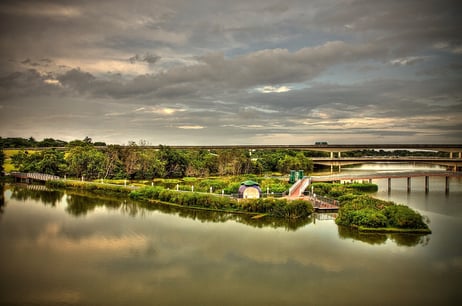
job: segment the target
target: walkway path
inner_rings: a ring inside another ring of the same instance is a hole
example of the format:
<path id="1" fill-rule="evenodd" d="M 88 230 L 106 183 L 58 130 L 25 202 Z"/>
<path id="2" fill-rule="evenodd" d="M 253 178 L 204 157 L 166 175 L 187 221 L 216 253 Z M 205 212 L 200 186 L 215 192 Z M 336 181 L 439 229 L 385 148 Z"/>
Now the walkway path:
<path id="1" fill-rule="evenodd" d="M 339 208 L 335 200 L 314 195 L 304 195 L 304 192 L 311 182 L 311 178 L 306 177 L 301 180 L 298 180 L 291 188 L 287 197 L 288 199 L 292 200 L 301 199 L 310 201 L 313 205 L 314 209 L 317 211 L 327 211 L 338 210 Z"/>

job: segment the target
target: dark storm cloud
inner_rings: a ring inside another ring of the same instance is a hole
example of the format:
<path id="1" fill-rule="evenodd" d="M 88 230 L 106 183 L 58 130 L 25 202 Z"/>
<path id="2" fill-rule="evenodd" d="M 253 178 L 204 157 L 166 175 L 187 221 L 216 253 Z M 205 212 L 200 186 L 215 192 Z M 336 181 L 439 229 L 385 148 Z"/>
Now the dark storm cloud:
<path id="1" fill-rule="evenodd" d="M 193 65 L 175 67 L 169 70 L 157 74 L 141 75 L 123 84 L 110 82 L 102 79 L 98 79 L 89 73 L 77 69 L 73 69 L 58 77 L 60 82 L 81 92 L 93 93 L 99 95 L 106 95 L 116 98 L 120 97 L 124 98 L 131 95 L 143 95 L 151 93 L 159 97 L 170 97 L 175 96 L 175 90 L 180 96 L 190 93 L 194 93 L 200 90 L 215 89 L 219 86 L 226 90 L 227 88 L 244 89 L 270 84 L 295 83 L 313 79 L 332 65 L 348 61 L 356 61 L 363 58 L 374 58 L 381 55 L 382 51 L 371 45 L 352 46 L 342 42 L 329 42 L 324 45 L 312 48 L 305 48 L 292 53 L 285 49 L 264 50 L 234 58 L 227 58 L 222 54 L 218 53 L 210 54 L 196 58 L 197 63 Z M 139 56 L 132 61 L 138 61 Z M 144 56 L 143 61 L 148 61 Z"/>
<path id="2" fill-rule="evenodd" d="M 0 112 L 14 112 L 26 132 L 28 119 L 35 113 L 45 117 L 41 106 L 46 106 L 48 116 L 53 116 L 55 123 L 81 130 L 78 124 L 104 131 L 108 141 L 119 141 L 124 134 L 136 138 L 159 137 L 163 140 L 210 142 L 241 142 L 243 137 L 253 141 L 269 142 L 311 140 L 327 134 L 327 140 L 358 139 L 374 140 L 374 135 L 390 140 L 428 141 L 428 135 L 439 141 L 461 141 L 462 131 L 459 122 L 462 106 L 461 78 L 462 38 L 461 4 L 457 1 L 412 0 L 408 1 L 353 0 L 349 1 L 254 1 L 250 0 L 222 1 L 203 0 L 195 1 L 160 0 L 152 1 L 51 1 L 1 1 L 0 6 Z M 6 131 L 8 116 L 2 114 L 2 130 Z M 85 110 L 69 106 L 71 101 L 85 106 Z M 72 109 L 72 114 L 66 114 L 64 108 Z"/>
<path id="3" fill-rule="evenodd" d="M 148 53 L 144 55 L 139 55 L 137 54 L 129 58 L 130 63 L 141 62 L 146 62 L 150 64 L 154 64 L 162 57 Z"/>

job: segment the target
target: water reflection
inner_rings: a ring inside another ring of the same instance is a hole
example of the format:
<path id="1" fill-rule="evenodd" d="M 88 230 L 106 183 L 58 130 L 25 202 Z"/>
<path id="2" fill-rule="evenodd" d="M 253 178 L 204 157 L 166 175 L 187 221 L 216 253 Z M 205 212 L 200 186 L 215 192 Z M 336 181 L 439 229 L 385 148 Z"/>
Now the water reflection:
<path id="1" fill-rule="evenodd" d="M 65 211 L 69 214 L 75 217 L 82 217 L 94 211 L 98 207 L 102 207 L 108 210 L 118 211 L 124 215 L 128 215 L 132 217 L 145 216 L 152 212 L 160 212 L 166 214 L 175 215 L 180 218 L 196 220 L 202 222 L 223 223 L 232 221 L 257 228 L 282 228 L 288 231 L 296 231 L 312 223 L 319 222 L 334 222 L 336 214 L 316 214 L 304 219 L 283 219 L 267 217 L 254 219 L 251 215 L 202 210 L 183 207 L 172 206 L 153 202 L 150 203 L 133 201 L 127 198 L 121 199 L 94 193 L 70 190 L 65 192 L 45 189 L 42 190 L 35 187 L 31 188 L 20 185 L 13 185 L 11 198 L 23 201 L 30 199 L 40 201 L 46 205 L 54 206 L 64 198 L 66 203 Z M 385 244 L 389 238 L 400 246 L 415 246 L 419 244 L 427 244 L 429 238 L 424 235 L 414 234 L 398 234 L 364 233 L 345 227 L 338 227 L 339 237 L 343 239 L 352 239 L 361 241 L 373 245 Z"/>
<path id="2" fill-rule="evenodd" d="M 12 190 L 11 198 L 16 200 L 25 201 L 30 199 L 41 202 L 46 205 L 56 206 L 61 200 L 64 194 L 64 191 L 51 190 L 42 185 L 15 184 L 16 185 L 10 185 L 11 192 Z"/>
<path id="3" fill-rule="evenodd" d="M 424 235 L 419 241 L 415 236 L 378 234 L 362 235 L 336 226 L 331 215 L 319 215 L 308 221 L 307 226 L 295 224 L 296 230 L 285 230 L 292 225 L 280 225 L 277 220 L 254 220 L 244 215 L 233 215 L 178 208 L 156 204 L 138 203 L 123 199 L 105 198 L 92 194 L 66 192 L 57 206 L 43 205 L 31 199 L 23 203 L 9 198 L 11 191 L 5 194 L 8 213 L 4 215 L 0 224 L 0 305 L 150 305 L 154 303 L 161 305 L 380 305 L 425 305 L 430 302 L 436 305 L 460 305 L 462 301 L 459 292 L 460 277 L 462 270 L 461 236 L 453 234 L 461 231 L 462 220 L 441 215 L 433 216 L 432 224 L 435 228 L 430 241 Z M 65 211 L 72 205 L 79 218 Z"/>
<path id="4" fill-rule="evenodd" d="M 4 195 L 5 187 L 3 183 L 4 182 L 0 183 L 0 218 L 2 214 L 3 215 L 5 208 L 5 197 Z"/>
<path id="5" fill-rule="evenodd" d="M 122 205 L 122 201 L 117 199 L 110 198 L 104 197 L 94 194 L 82 194 L 71 192 L 66 192 L 66 201 L 67 203 L 66 212 L 76 217 L 85 216 L 90 212 L 94 211 L 96 207 L 104 207 L 110 210 L 118 210 Z M 127 212 L 124 209 L 123 212 Z"/>
<path id="6" fill-rule="evenodd" d="M 127 198 L 121 199 L 94 193 L 71 190 L 67 190 L 66 192 L 46 189 L 44 186 L 34 185 L 11 185 L 12 193 L 11 198 L 16 200 L 25 201 L 31 199 L 36 201 L 40 201 L 46 205 L 56 206 L 65 196 L 66 207 L 65 211 L 69 214 L 76 217 L 82 217 L 94 211 L 98 207 L 103 207 L 108 210 L 120 211 L 124 215 L 128 215 L 132 217 L 145 216 L 147 213 L 156 211 L 167 214 L 174 214 L 181 218 L 196 220 L 203 222 L 224 223 L 229 221 L 233 221 L 258 228 L 268 227 L 273 228 L 283 228 L 289 231 L 294 231 L 307 225 L 312 223 L 312 218 L 290 220 L 267 217 L 255 219 L 248 215 L 194 209 L 185 207 L 172 206 L 159 203 L 149 203 L 133 201 Z"/>
<path id="7" fill-rule="evenodd" d="M 338 226 L 338 234 L 341 239 L 352 239 L 364 242 L 373 245 L 378 245 L 385 244 L 387 241 L 389 239 L 395 242 L 397 246 L 404 246 L 411 247 L 419 245 L 428 245 L 430 239 L 430 235 L 415 234 L 393 233 L 373 233 L 361 232 L 355 229 L 350 228 L 342 226 Z"/>
<path id="8" fill-rule="evenodd" d="M 172 206 L 158 203 L 139 203 L 137 204 L 150 211 L 158 211 L 164 213 L 177 215 L 178 217 L 196 220 L 203 222 L 224 223 L 224 222 L 233 221 L 258 228 L 268 227 L 275 228 L 283 228 L 289 231 L 295 231 L 300 228 L 312 223 L 312 218 L 288 220 L 284 219 L 267 217 L 255 219 L 250 215 L 242 214 L 237 214 L 222 212 L 201 210 L 195 209 Z"/>

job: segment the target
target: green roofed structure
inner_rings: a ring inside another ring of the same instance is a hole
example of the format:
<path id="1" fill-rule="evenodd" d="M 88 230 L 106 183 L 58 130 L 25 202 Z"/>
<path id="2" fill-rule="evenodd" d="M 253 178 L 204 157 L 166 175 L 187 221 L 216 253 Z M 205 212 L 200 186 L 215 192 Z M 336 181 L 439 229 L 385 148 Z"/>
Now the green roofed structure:
<path id="1" fill-rule="evenodd" d="M 248 199 L 255 198 L 260 198 L 261 196 L 261 189 L 258 183 L 254 181 L 250 180 L 245 180 L 247 181 L 242 182 L 240 187 L 238 193 L 239 198 L 244 198 Z"/>

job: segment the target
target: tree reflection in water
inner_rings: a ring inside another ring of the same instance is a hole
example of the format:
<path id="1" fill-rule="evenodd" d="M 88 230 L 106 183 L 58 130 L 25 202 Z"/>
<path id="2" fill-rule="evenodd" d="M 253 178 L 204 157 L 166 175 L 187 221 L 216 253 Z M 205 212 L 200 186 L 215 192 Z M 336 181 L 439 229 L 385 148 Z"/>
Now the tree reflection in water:
<path id="1" fill-rule="evenodd" d="M 30 199 L 44 203 L 46 205 L 56 206 L 61 200 L 64 194 L 63 191 L 52 190 L 48 189 L 43 185 L 34 185 L 20 184 L 11 185 L 11 192 L 12 190 L 11 198 L 17 200 L 21 201 L 25 201 Z"/>
<path id="2" fill-rule="evenodd" d="M 83 195 L 78 193 L 66 192 L 66 200 L 67 204 L 66 211 L 70 214 L 77 217 L 87 215 L 87 213 L 93 211 L 97 207 L 104 207 L 108 209 L 117 210 L 121 207 L 121 200 L 114 199 L 110 199 L 103 197 L 87 193 Z"/>
<path id="3" fill-rule="evenodd" d="M 282 219 L 266 217 L 253 220 L 252 215 L 203 210 L 164 204 L 156 202 L 137 202 L 127 198 L 118 198 L 90 192 L 67 190 L 66 192 L 53 190 L 38 190 L 25 186 L 12 186 L 12 194 L 11 198 L 24 201 L 30 199 L 41 201 L 46 205 L 50 203 L 53 207 L 62 199 L 65 193 L 67 203 L 66 212 L 76 217 L 84 216 L 93 211 L 98 207 L 105 207 L 106 209 L 113 210 L 132 217 L 143 216 L 150 212 L 155 211 L 163 213 L 176 215 L 181 218 L 185 218 L 204 222 L 223 223 L 229 221 L 233 221 L 257 228 L 269 227 L 274 228 L 283 228 L 289 231 L 295 231 L 313 222 L 313 217 L 302 219 Z M 427 245 L 430 239 L 428 235 L 388 233 L 364 233 L 348 227 L 338 226 L 338 231 L 340 239 L 354 239 L 374 245 L 378 245 L 385 244 L 388 239 L 392 240 L 399 246 L 406 246 Z M 2 196 L 0 200 L 0 210 L 3 214 L 4 208 L 4 200 Z"/>
<path id="4" fill-rule="evenodd" d="M 5 186 L 2 182 L 0 185 L 1 190 L 0 191 L 0 218 L 2 214 L 3 215 L 5 208 L 6 204 L 5 201 L 4 191 L 5 193 Z"/>
<path id="5" fill-rule="evenodd" d="M 431 236 L 425 234 L 405 233 L 377 233 L 361 232 L 353 228 L 342 226 L 338 226 L 338 231 L 340 239 L 352 239 L 361 241 L 372 245 L 376 245 L 385 244 L 388 239 L 392 240 L 399 246 L 405 246 L 412 247 L 418 245 L 428 245 Z"/>

